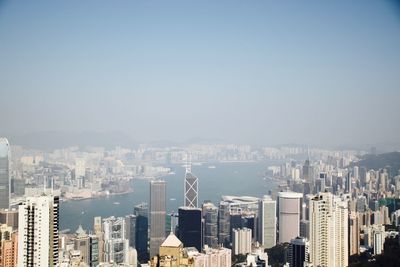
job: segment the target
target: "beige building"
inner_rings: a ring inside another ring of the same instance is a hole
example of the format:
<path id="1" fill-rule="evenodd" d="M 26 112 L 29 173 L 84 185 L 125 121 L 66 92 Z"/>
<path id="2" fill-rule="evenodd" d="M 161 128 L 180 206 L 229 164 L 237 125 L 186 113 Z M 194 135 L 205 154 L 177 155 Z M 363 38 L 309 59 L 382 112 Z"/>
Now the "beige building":
<path id="1" fill-rule="evenodd" d="M 348 255 L 356 255 L 360 254 L 360 222 L 358 213 L 357 213 L 352 212 L 349 216 L 349 225 L 350 233 L 349 231 L 350 237 L 350 254 Z"/>
<path id="2" fill-rule="evenodd" d="M 150 262 L 150 267 L 194 267 L 194 260 L 189 257 L 186 250 L 183 248 L 183 244 L 172 232 L 165 240 L 161 245 L 159 249 L 159 255 L 153 257 Z"/>
<path id="3" fill-rule="evenodd" d="M 344 267 L 348 266 L 348 256 L 349 252 L 348 245 L 348 205 L 346 201 L 344 201 L 328 192 L 324 192 L 316 195 L 310 202 L 309 219 L 310 217 L 310 260 L 314 266 L 327 267 Z"/>
<path id="4" fill-rule="evenodd" d="M 18 236 L 17 232 L 13 231 L 11 226 L 8 226 L 4 224 L 0 226 L 1 237 L 0 250 L 0 267 L 15 267 L 17 263 L 18 241 Z"/>
<path id="5" fill-rule="evenodd" d="M 295 238 L 295 237 L 299 236 L 300 232 L 300 219 L 301 207 L 300 200 L 302 199 L 303 195 L 299 193 L 291 192 L 278 192 L 279 206 L 279 243 L 285 243 L 285 242 L 289 243 L 291 239 Z"/>

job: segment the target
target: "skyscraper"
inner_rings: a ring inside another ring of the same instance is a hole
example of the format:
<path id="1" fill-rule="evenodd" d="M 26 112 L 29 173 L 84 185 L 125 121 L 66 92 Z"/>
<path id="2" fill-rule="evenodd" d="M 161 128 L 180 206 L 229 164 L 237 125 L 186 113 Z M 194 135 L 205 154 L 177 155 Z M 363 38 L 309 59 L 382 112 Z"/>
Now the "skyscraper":
<path id="1" fill-rule="evenodd" d="M 202 215 L 201 209 L 188 207 L 179 207 L 178 228 L 178 238 L 181 240 L 185 247 L 195 247 L 200 252 L 202 248 Z"/>
<path id="2" fill-rule="evenodd" d="M 349 252 L 348 247 L 348 211 L 346 202 L 328 192 L 324 192 L 316 195 L 310 202 L 310 208 L 309 212 L 310 216 L 310 260 L 315 266 L 328 267 L 334 266 L 337 267 L 343 267 L 348 266 L 348 256 Z"/>
<path id="3" fill-rule="evenodd" d="M 303 267 L 305 262 L 309 261 L 309 243 L 306 238 L 302 237 L 297 237 L 293 239 L 292 239 L 289 246 L 289 266 L 292 267 Z"/>
<path id="4" fill-rule="evenodd" d="M 142 203 L 140 204 L 135 206 L 134 209 L 134 215 L 136 215 L 136 230 L 135 239 L 136 237 L 135 243 L 138 256 L 138 260 L 141 262 L 146 261 L 149 259 L 148 250 L 148 212 L 149 212 L 147 203 Z"/>
<path id="5" fill-rule="evenodd" d="M 300 200 L 303 195 L 299 193 L 289 192 L 278 192 L 279 204 L 279 242 L 281 243 L 288 242 L 292 239 L 300 235 L 300 221 L 301 205 Z"/>
<path id="6" fill-rule="evenodd" d="M 102 218 L 100 217 L 94 217 L 94 233 L 97 238 L 98 242 L 98 260 L 99 262 L 103 262 L 104 260 L 104 236 L 102 228 Z"/>
<path id="7" fill-rule="evenodd" d="M 157 255 L 160 246 L 165 239 L 166 229 L 166 185 L 165 181 L 161 180 L 152 180 L 150 183 L 150 257 Z"/>
<path id="8" fill-rule="evenodd" d="M 276 245 L 276 201 L 272 200 L 271 196 L 264 196 L 264 198 L 260 200 L 259 205 L 259 213 L 258 220 L 259 224 L 258 229 L 258 240 L 264 248 L 270 248 Z"/>
<path id="9" fill-rule="evenodd" d="M 137 216 L 132 214 L 125 216 L 126 228 L 126 236 L 129 240 L 129 246 L 133 248 L 137 247 L 136 246 L 136 230 Z"/>
<path id="10" fill-rule="evenodd" d="M 225 247 L 229 247 L 230 243 L 230 212 L 229 203 L 224 201 L 221 201 L 219 206 L 218 215 L 218 242 L 219 244 L 223 244 Z"/>
<path id="11" fill-rule="evenodd" d="M 191 167 L 188 165 L 186 169 L 185 177 L 184 190 L 184 206 L 186 207 L 190 207 L 197 208 L 198 206 L 198 178 L 194 175 L 193 175 L 191 171 Z"/>
<path id="12" fill-rule="evenodd" d="M 42 196 L 38 197 L 28 197 L 25 203 L 19 205 L 18 256 L 18 267 L 51 266 L 58 266 L 58 252 L 59 208 L 59 198 L 56 196 Z"/>
<path id="13" fill-rule="evenodd" d="M 232 248 L 234 255 L 240 255 L 238 254 L 246 255 L 247 253 L 251 253 L 252 236 L 252 232 L 251 229 L 247 228 L 244 228 L 240 229 L 233 229 L 232 234 Z"/>
<path id="14" fill-rule="evenodd" d="M 125 218 L 121 217 L 116 218 L 112 216 L 108 218 L 103 219 L 104 243 L 104 247 L 105 251 L 104 256 L 106 262 L 113 262 L 119 264 L 128 263 L 129 241 L 126 235 L 126 227 Z"/>
<path id="15" fill-rule="evenodd" d="M 5 138 L 0 138 L 0 209 L 7 209 L 9 208 L 10 186 L 10 171 L 9 166 L 10 150 L 10 146 L 7 139 Z"/>
<path id="16" fill-rule="evenodd" d="M 350 234 L 349 240 L 349 244 L 350 256 L 352 255 L 356 255 L 360 254 L 360 223 L 359 214 L 357 213 L 352 212 L 349 216 L 349 236 Z"/>
<path id="17" fill-rule="evenodd" d="M 204 232 L 204 244 L 207 245 L 212 248 L 217 248 L 218 246 L 218 208 L 213 204 L 209 202 L 210 203 L 204 203 L 202 209 L 203 209 L 204 229 L 203 234 Z"/>

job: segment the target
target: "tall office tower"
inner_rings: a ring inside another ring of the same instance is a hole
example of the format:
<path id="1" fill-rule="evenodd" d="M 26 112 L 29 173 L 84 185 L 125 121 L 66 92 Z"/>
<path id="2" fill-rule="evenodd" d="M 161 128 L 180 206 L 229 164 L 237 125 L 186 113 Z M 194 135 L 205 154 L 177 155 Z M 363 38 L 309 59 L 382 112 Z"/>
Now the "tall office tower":
<path id="1" fill-rule="evenodd" d="M 333 266 L 338 267 L 343 267 L 348 266 L 348 256 L 349 252 L 348 247 L 348 213 L 347 202 L 341 200 L 330 193 L 318 193 L 311 201 L 309 215 L 310 213 L 310 258 L 314 266 L 329 267 Z"/>
<path id="2" fill-rule="evenodd" d="M 131 214 L 126 216 L 125 215 L 126 231 L 126 236 L 129 240 L 129 246 L 133 248 L 137 247 L 136 246 L 136 223 L 137 219 L 136 215 Z"/>
<path id="3" fill-rule="evenodd" d="M 230 214 L 229 203 L 222 201 L 219 206 L 218 217 L 218 243 L 221 244 L 226 247 L 230 247 Z"/>
<path id="4" fill-rule="evenodd" d="M 3 267 L 15 267 L 17 263 L 18 240 L 18 232 L 14 231 L 12 227 L 5 224 L 0 225 L 0 266 Z"/>
<path id="5" fill-rule="evenodd" d="M 115 218 L 114 216 L 107 218 L 103 219 L 104 241 L 104 247 L 105 249 L 104 254 L 106 262 L 113 262 L 117 264 L 123 264 L 123 263 L 127 264 L 128 262 L 129 241 L 125 235 L 126 231 L 125 219 L 122 217 Z"/>
<path id="6" fill-rule="evenodd" d="M 97 236 L 95 235 L 89 235 L 89 255 L 88 259 L 89 259 L 88 265 L 91 267 L 97 267 L 100 261 L 99 258 L 99 240 Z"/>
<path id="7" fill-rule="evenodd" d="M 308 262 L 309 260 L 309 243 L 307 239 L 303 237 L 296 237 L 290 241 L 288 257 L 289 266 L 292 267 L 302 267 L 304 266 L 304 262 Z"/>
<path id="8" fill-rule="evenodd" d="M 136 215 L 136 228 L 135 243 L 138 256 L 138 260 L 141 262 L 146 262 L 149 260 L 148 249 L 148 211 L 149 213 L 148 204 L 146 203 L 142 203 L 140 204 L 135 206 L 134 209 L 134 215 Z"/>
<path id="9" fill-rule="evenodd" d="M 245 228 L 241 228 L 243 229 L 233 229 L 232 234 L 232 248 L 234 255 L 240 255 L 238 254 L 246 255 L 247 253 L 251 253 L 252 236 L 251 229 Z"/>
<path id="10" fill-rule="evenodd" d="M 358 213 L 350 213 L 349 218 L 349 234 L 350 236 L 349 240 L 349 244 L 350 256 L 360 254 L 360 224 L 359 217 Z"/>
<path id="11" fill-rule="evenodd" d="M 218 208 L 213 204 L 209 202 L 203 204 L 202 208 L 203 212 L 204 226 L 203 234 L 204 232 L 204 237 L 203 241 L 205 245 L 207 245 L 212 248 L 217 248 L 218 246 Z"/>
<path id="12" fill-rule="evenodd" d="M 184 206 L 186 207 L 190 207 L 197 208 L 198 206 L 198 178 L 194 175 L 192 174 L 190 165 L 188 165 L 186 169 L 185 177 L 184 194 Z"/>
<path id="13" fill-rule="evenodd" d="M 104 260 L 104 236 L 102 228 L 102 218 L 100 217 L 94 217 L 94 233 L 96 236 L 98 240 L 98 260 L 99 262 L 103 262 Z"/>
<path id="14" fill-rule="evenodd" d="M 272 200 L 271 196 L 264 196 L 264 198 L 260 200 L 259 205 L 259 213 L 258 220 L 259 224 L 258 229 L 258 236 L 259 234 L 258 240 L 264 248 L 270 248 L 276 245 L 276 201 Z"/>
<path id="15" fill-rule="evenodd" d="M 314 182 L 313 175 L 314 175 L 313 171 L 313 167 L 310 165 L 310 161 L 311 160 L 307 159 L 303 167 L 303 179 L 312 186 L 313 186 Z"/>
<path id="16" fill-rule="evenodd" d="M 367 183 L 367 171 L 366 167 L 360 167 L 359 170 L 359 178 L 361 187 L 365 187 Z"/>
<path id="17" fill-rule="evenodd" d="M 379 171 L 379 189 L 381 192 L 385 192 L 387 190 L 388 184 L 388 173 L 386 169 L 384 169 Z"/>
<path id="18" fill-rule="evenodd" d="M 58 266 L 59 246 L 58 244 L 59 240 L 58 234 L 59 226 L 59 200 L 58 196 L 40 196 L 38 197 L 28 197 L 24 203 L 19 205 L 18 250 L 18 267 L 49 266 Z"/>
<path id="19" fill-rule="evenodd" d="M 279 192 L 278 195 L 279 203 L 278 201 L 279 207 L 279 243 L 291 242 L 290 240 L 300 235 L 300 225 L 301 201 L 303 195 L 299 193 L 289 192 Z"/>
<path id="20" fill-rule="evenodd" d="M 324 192 L 325 190 L 325 179 L 320 178 L 316 178 L 315 181 L 315 192 Z"/>
<path id="21" fill-rule="evenodd" d="M 7 139 L 5 138 L 0 138 L 0 209 L 8 209 L 9 207 L 10 189 L 10 169 L 9 165 L 10 155 L 10 146 Z"/>
<path id="22" fill-rule="evenodd" d="M 360 177 L 359 176 L 359 168 L 358 166 L 354 166 L 353 169 L 353 177 L 355 181 L 358 181 Z"/>
<path id="23" fill-rule="evenodd" d="M 352 190 L 352 178 L 350 172 L 346 175 L 346 177 L 345 192 L 351 194 Z"/>
<path id="24" fill-rule="evenodd" d="M 310 224 L 309 220 L 301 220 L 300 223 L 300 237 L 303 237 L 309 239 L 310 237 Z"/>
<path id="25" fill-rule="evenodd" d="M 165 239 L 166 229 L 166 185 L 165 181 L 161 180 L 154 180 L 150 182 L 150 257 L 157 255 L 160 246 Z"/>
<path id="26" fill-rule="evenodd" d="M 201 213 L 202 213 L 201 209 L 188 207 L 180 207 L 178 212 L 179 214 L 178 221 L 179 219 L 178 226 L 178 238 L 181 240 L 185 247 L 195 247 L 200 252 L 202 248 L 202 217 Z"/>

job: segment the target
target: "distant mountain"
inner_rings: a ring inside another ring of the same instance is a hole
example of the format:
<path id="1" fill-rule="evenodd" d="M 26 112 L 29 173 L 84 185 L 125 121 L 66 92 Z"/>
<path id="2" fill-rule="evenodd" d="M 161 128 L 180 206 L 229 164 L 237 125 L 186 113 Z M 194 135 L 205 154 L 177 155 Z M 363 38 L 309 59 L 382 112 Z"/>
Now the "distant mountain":
<path id="1" fill-rule="evenodd" d="M 400 170 L 400 152 L 389 152 L 391 153 L 386 153 L 375 155 L 369 154 L 365 155 L 360 158 L 360 161 L 352 163 L 351 166 L 354 166 L 365 167 L 368 169 L 372 169 L 377 170 L 381 168 L 388 168 L 393 175 L 397 175 L 399 170 Z"/>
<path id="2" fill-rule="evenodd" d="M 130 136 L 122 133 L 116 132 L 103 133 L 97 132 L 66 132 L 44 131 L 42 132 L 38 132 L 23 134 L 6 134 L 0 133 L 0 135 L 8 138 L 9 142 L 13 145 L 19 145 L 28 148 L 46 150 L 50 150 L 72 146 L 86 147 L 91 146 L 99 146 L 107 148 L 115 148 L 116 146 L 129 147 L 134 148 L 138 143 Z"/>

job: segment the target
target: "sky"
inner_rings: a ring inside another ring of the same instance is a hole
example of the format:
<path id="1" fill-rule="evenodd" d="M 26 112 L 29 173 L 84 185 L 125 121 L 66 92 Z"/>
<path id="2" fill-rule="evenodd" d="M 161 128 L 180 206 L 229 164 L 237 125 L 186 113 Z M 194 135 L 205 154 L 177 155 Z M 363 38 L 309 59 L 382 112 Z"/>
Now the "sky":
<path id="1" fill-rule="evenodd" d="M 180 142 L 196 138 L 251 144 L 270 144 L 295 143 L 313 145 L 356 145 L 390 143 L 400 143 L 400 4 L 394 0 L 314 1 L 42 1 L 0 1 L 0 135 L 16 135 L 50 131 L 64 133 L 94 132 L 103 133 L 124 133 L 141 142 L 164 140 Z"/>

